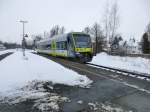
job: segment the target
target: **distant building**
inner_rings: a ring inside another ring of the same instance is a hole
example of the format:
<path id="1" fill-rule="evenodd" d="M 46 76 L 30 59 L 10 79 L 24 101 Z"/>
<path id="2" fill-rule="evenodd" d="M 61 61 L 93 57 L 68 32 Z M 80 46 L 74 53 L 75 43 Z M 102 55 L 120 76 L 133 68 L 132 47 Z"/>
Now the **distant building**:
<path id="1" fill-rule="evenodd" d="M 114 45 L 111 49 L 111 54 L 117 54 L 121 55 L 132 54 L 141 54 L 141 47 L 139 42 L 138 42 L 133 38 L 133 39 L 128 40 L 130 41 L 122 41 L 124 40 L 119 41 L 119 43 Z"/>
<path id="2" fill-rule="evenodd" d="M 138 42 L 133 38 L 131 39 L 128 41 L 127 40 L 126 49 L 126 53 L 129 54 L 140 54 L 141 52 L 141 50 L 139 42 Z"/>

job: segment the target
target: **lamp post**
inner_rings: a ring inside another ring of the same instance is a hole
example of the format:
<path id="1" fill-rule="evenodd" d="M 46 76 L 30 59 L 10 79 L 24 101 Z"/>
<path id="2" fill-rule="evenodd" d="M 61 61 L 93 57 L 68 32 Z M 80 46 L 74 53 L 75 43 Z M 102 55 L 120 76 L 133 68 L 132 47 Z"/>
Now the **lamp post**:
<path id="1" fill-rule="evenodd" d="M 25 37 L 27 37 L 27 33 L 25 36 L 24 29 L 25 29 L 24 26 L 25 23 L 28 23 L 28 21 L 26 21 L 20 20 L 19 23 L 20 21 L 23 25 L 23 33 L 22 46 L 23 56 L 25 56 Z"/>

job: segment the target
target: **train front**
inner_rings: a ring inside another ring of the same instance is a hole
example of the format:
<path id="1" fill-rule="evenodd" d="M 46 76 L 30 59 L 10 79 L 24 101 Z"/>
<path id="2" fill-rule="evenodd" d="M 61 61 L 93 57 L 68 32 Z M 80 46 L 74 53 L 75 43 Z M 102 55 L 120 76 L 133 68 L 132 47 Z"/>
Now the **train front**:
<path id="1" fill-rule="evenodd" d="M 91 61 L 93 56 L 93 51 L 91 39 L 89 35 L 88 34 L 80 33 L 76 33 L 74 34 L 73 35 L 73 36 L 75 44 L 75 53 L 76 57 L 80 60 L 79 61 L 84 63 L 87 62 Z"/>

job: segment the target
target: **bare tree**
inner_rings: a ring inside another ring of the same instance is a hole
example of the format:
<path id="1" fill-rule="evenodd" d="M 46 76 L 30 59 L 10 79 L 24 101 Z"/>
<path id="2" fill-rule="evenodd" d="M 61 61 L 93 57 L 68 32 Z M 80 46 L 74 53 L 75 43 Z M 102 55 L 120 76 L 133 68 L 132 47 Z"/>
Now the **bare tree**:
<path id="1" fill-rule="evenodd" d="M 84 28 L 83 32 L 89 34 L 91 33 L 91 30 L 89 26 L 88 26 Z"/>
<path id="2" fill-rule="evenodd" d="M 104 43 L 105 36 L 103 36 L 103 32 L 100 24 L 96 23 L 95 23 L 91 29 L 91 35 L 95 38 L 96 44 L 95 51 L 96 53 L 100 52 L 103 48 L 102 47 Z"/>
<path id="3" fill-rule="evenodd" d="M 59 25 L 56 25 L 53 27 L 52 28 L 50 31 L 50 37 L 53 37 L 54 35 L 63 34 L 65 31 L 65 27 L 64 26 L 60 27 Z"/>
<path id="4" fill-rule="evenodd" d="M 110 19 L 109 16 L 110 18 L 109 14 L 110 15 L 109 2 L 107 0 L 105 7 L 104 16 L 103 14 L 104 19 L 103 17 L 104 28 L 105 36 L 107 39 L 108 41 L 110 33 L 109 23 Z"/>
<path id="5" fill-rule="evenodd" d="M 110 38 L 113 39 L 115 37 L 117 29 L 118 29 L 119 25 L 119 18 L 118 9 L 118 5 L 116 1 L 112 6 L 111 8 L 110 15 L 109 28 L 110 26 L 110 34 L 111 32 Z"/>
<path id="6" fill-rule="evenodd" d="M 63 25 L 59 30 L 59 34 L 64 34 L 65 32 L 65 27 Z"/>
<path id="7" fill-rule="evenodd" d="M 103 20 L 104 24 L 104 28 L 105 36 L 107 39 L 108 41 L 109 39 L 110 44 L 111 44 L 114 38 L 117 34 L 117 30 L 119 26 L 119 13 L 118 12 L 119 10 L 117 2 L 114 3 L 110 5 L 108 1 L 107 2 L 105 7 L 104 18 Z"/>
<path id="8" fill-rule="evenodd" d="M 58 34 L 59 28 L 59 26 L 57 25 L 53 27 L 52 28 L 50 31 L 50 37 L 54 37 L 53 36 Z"/>
<path id="9" fill-rule="evenodd" d="M 96 21 L 96 24 L 95 22 L 91 29 L 91 35 L 95 37 L 95 38 L 99 37 L 98 38 L 100 37 L 102 33 L 102 29 L 100 25 L 100 23 L 99 25 Z"/>

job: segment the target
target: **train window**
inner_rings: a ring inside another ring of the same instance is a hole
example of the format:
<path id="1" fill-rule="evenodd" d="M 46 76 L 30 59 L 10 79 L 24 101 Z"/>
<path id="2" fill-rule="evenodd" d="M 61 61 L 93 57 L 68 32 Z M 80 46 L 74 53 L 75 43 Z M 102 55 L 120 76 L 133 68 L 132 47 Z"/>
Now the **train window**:
<path id="1" fill-rule="evenodd" d="M 68 42 L 64 41 L 62 42 L 61 43 L 61 50 L 66 50 L 67 48 L 67 43 Z"/>
<path id="2" fill-rule="evenodd" d="M 63 50 L 64 49 L 63 42 L 61 42 L 61 50 Z"/>
<path id="3" fill-rule="evenodd" d="M 64 50 L 65 49 L 64 44 L 64 42 L 62 42 L 62 50 Z"/>
<path id="4" fill-rule="evenodd" d="M 67 42 L 63 41 L 59 42 L 57 42 L 56 45 L 58 50 L 63 50 L 67 49 Z"/>
<path id="5" fill-rule="evenodd" d="M 51 49 L 51 44 L 49 44 L 45 46 L 47 50 L 48 49 Z"/>
<path id="6" fill-rule="evenodd" d="M 67 48 L 67 42 L 65 40 L 63 43 L 63 50 L 66 50 Z"/>
<path id="7" fill-rule="evenodd" d="M 60 42 L 58 42 L 56 43 L 56 47 L 59 51 L 61 48 Z"/>

